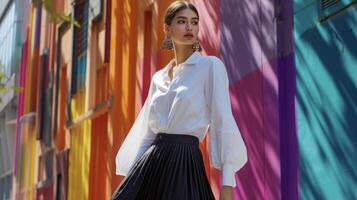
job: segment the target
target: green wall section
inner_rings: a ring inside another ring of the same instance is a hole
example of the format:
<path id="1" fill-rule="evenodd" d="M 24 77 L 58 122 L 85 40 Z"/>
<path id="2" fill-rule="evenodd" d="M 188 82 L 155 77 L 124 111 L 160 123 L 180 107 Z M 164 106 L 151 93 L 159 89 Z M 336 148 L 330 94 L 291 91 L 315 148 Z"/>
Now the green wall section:
<path id="1" fill-rule="evenodd" d="M 295 61 L 297 72 L 297 120 L 299 151 L 299 176 L 300 198 L 309 200 L 316 199 L 338 200 L 347 199 L 357 199 L 357 96 L 357 5 L 352 6 L 335 16 L 320 24 L 319 18 L 321 14 L 318 0 L 310 1 L 294 0 L 294 19 Z"/>

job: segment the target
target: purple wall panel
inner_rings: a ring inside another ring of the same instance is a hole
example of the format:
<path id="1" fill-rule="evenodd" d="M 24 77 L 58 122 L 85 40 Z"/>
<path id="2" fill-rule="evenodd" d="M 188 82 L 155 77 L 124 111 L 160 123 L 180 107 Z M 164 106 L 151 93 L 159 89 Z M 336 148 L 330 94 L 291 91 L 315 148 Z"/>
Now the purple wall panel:
<path id="1" fill-rule="evenodd" d="M 264 180 L 265 175 L 264 168 L 264 144 L 263 117 L 262 119 L 263 111 L 263 105 L 261 99 L 263 98 L 262 87 L 262 75 L 260 70 L 255 70 L 236 83 L 230 85 L 232 107 L 234 115 L 247 147 L 248 153 L 248 162 L 237 174 L 237 188 L 235 188 L 235 199 L 264 199 L 264 190 L 265 185 Z"/>
<path id="2" fill-rule="evenodd" d="M 233 0 L 221 0 L 220 8 L 221 16 L 221 51 L 222 57 L 227 66 L 230 82 L 233 83 L 241 79 L 242 77 L 251 72 L 261 65 L 261 49 L 260 45 L 261 35 L 260 31 L 261 27 L 261 21 L 259 13 L 260 7 L 260 0 L 243 0 L 239 1 Z"/>
<path id="3" fill-rule="evenodd" d="M 234 116 L 241 131 L 247 146 L 249 160 L 248 164 L 237 173 L 238 186 L 235 193 L 237 199 L 281 199 L 280 182 L 281 178 L 280 159 L 279 113 L 278 92 L 277 61 L 273 59 L 270 63 L 266 63 L 256 70 L 248 74 L 242 79 L 234 84 L 230 85 L 231 98 Z"/>
<path id="4" fill-rule="evenodd" d="M 295 78 L 296 76 L 294 60 L 294 54 L 292 53 L 280 59 L 278 64 L 279 66 L 278 74 L 279 78 L 279 87 L 280 91 L 279 95 L 280 127 L 281 132 L 280 137 L 281 142 L 280 146 L 281 150 L 281 158 L 282 178 L 281 183 L 282 199 L 297 200 L 299 199 L 298 184 L 298 152 L 297 139 L 296 122 L 295 99 L 296 89 Z"/>
<path id="5" fill-rule="evenodd" d="M 283 67 L 278 57 L 279 52 L 292 52 L 292 37 L 288 37 L 292 32 L 291 17 L 287 16 L 292 13 L 289 9 L 289 3 L 276 0 L 263 1 L 259 0 L 245 0 L 241 1 L 227 0 L 221 0 L 221 57 L 225 62 L 229 75 L 233 110 L 245 141 L 248 147 L 249 164 L 237 173 L 239 182 L 235 197 L 242 199 L 279 199 L 283 198 L 281 190 L 294 187 L 293 185 L 282 187 L 281 182 L 283 178 L 282 169 L 294 171 L 294 166 L 282 164 L 281 153 L 286 147 L 281 145 L 281 135 L 280 125 L 281 116 L 279 100 L 281 95 L 287 95 L 290 100 L 293 94 L 280 91 L 285 82 L 280 82 L 278 75 L 279 67 Z M 281 17 L 277 13 L 286 16 L 287 21 L 280 24 Z M 278 27 L 282 29 L 285 37 L 278 38 L 279 33 Z M 292 118 L 286 118 L 281 123 L 291 123 Z M 294 109 L 289 108 L 285 111 L 294 113 Z M 290 178 L 289 174 L 285 174 L 284 180 Z M 282 155 L 290 156 L 290 152 Z M 286 12 L 284 7 L 288 7 Z"/>
<path id="6" fill-rule="evenodd" d="M 262 118 L 263 116 L 264 151 L 264 166 L 265 176 L 264 180 L 265 184 L 265 195 L 266 199 L 281 199 L 281 187 L 280 189 L 281 182 L 280 141 L 281 143 L 279 132 L 279 115 L 278 88 L 277 61 L 278 60 L 274 59 L 269 62 L 262 65 L 263 80 L 262 82 L 263 100 L 262 98 L 263 106 L 263 111 Z"/>
<path id="7" fill-rule="evenodd" d="M 41 27 L 41 21 L 42 13 L 42 9 L 37 8 L 36 11 L 36 20 L 35 31 L 34 38 L 35 36 L 34 43 L 34 48 L 37 49 L 38 49 L 40 45 Z"/>

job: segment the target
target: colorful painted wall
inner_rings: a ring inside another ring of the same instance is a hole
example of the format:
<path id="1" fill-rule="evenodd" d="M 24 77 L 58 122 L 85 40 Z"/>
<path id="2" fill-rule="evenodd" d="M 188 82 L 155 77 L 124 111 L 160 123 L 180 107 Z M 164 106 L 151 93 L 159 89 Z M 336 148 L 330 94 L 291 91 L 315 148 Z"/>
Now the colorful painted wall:
<path id="1" fill-rule="evenodd" d="M 355 100 L 357 96 L 355 70 L 357 55 L 353 48 L 356 44 L 356 4 L 348 4 L 336 15 L 324 19 L 328 10 L 319 10 L 318 0 L 313 2 L 273 0 L 191 0 L 197 7 L 201 17 L 199 38 L 205 55 L 216 55 L 224 61 L 228 72 L 233 113 L 248 148 L 249 162 L 236 174 L 237 186 L 234 191 L 235 199 L 352 199 L 357 197 L 353 187 L 356 183 L 354 154 L 356 143 L 354 119 L 357 113 Z M 24 4 L 24 31 L 19 69 L 19 84 L 25 88 L 18 96 L 18 104 L 14 169 L 13 197 L 17 199 L 108 199 L 124 177 L 115 175 L 115 156 L 146 98 L 152 75 L 167 64 L 174 57 L 173 52 L 160 50 L 161 43 L 164 38 L 163 19 L 165 10 L 172 0 L 95 0 L 89 1 L 78 0 L 73 1 L 56 1 L 54 6 L 58 11 L 73 15 L 81 23 L 80 28 L 68 22 L 52 23 L 46 11 L 31 4 Z M 200 145 L 212 188 L 217 199 L 221 183 L 219 171 L 209 166 L 208 138 Z M 327 197 L 328 191 L 335 191 Z"/>
<path id="2" fill-rule="evenodd" d="M 18 109 L 17 117 L 15 157 L 14 176 L 14 180 L 12 198 L 19 199 L 33 199 L 35 194 L 36 174 L 37 158 L 36 139 L 35 116 L 34 112 L 36 109 L 36 95 L 37 65 L 39 46 L 39 42 L 35 40 L 36 31 L 38 33 L 40 29 L 40 11 L 34 8 L 30 5 L 25 4 L 23 7 L 24 13 L 28 13 L 28 21 L 24 25 L 27 29 L 27 34 L 24 42 L 22 48 L 20 71 L 20 85 L 24 89 L 19 93 L 18 100 Z"/>
<path id="3" fill-rule="evenodd" d="M 297 72 L 297 117 L 299 149 L 299 189 L 301 199 L 357 199 L 357 192 L 356 188 L 357 180 L 357 159 L 356 155 L 357 139 L 356 131 L 357 127 L 355 122 L 357 118 L 357 53 L 356 49 L 357 43 L 357 1 L 340 1 L 331 5 L 321 5 L 319 1 L 304 1 L 294 0 L 294 20 L 295 28 L 294 32 L 295 48 L 295 60 Z"/>
<path id="4" fill-rule="evenodd" d="M 229 74 L 232 106 L 238 124 L 248 145 L 249 163 L 237 174 L 238 186 L 235 191 L 235 197 L 242 199 L 277 199 L 295 195 L 297 190 L 296 163 L 297 156 L 293 145 L 296 147 L 296 131 L 291 126 L 281 127 L 280 120 L 285 124 L 295 125 L 295 118 L 291 114 L 294 110 L 294 92 L 289 92 L 294 86 L 294 81 L 284 80 L 282 73 L 294 77 L 292 26 L 292 4 L 275 1 L 264 2 L 260 1 L 194 1 L 197 6 L 201 15 L 200 34 L 200 40 L 203 47 L 203 54 L 215 55 L 221 57 L 227 65 L 227 70 Z M 114 16 L 112 20 L 112 45 L 120 48 L 111 48 L 111 55 L 116 59 L 110 62 L 110 66 L 121 66 L 116 74 L 120 74 L 118 88 L 112 92 L 122 94 L 120 99 L 114 100 L 114 107 L 113 118 L 119 119 L 121 126 L 117 124 L 113 130 L 120 130 L 113 137 L 114 147 L 113 156 L 130 128 L 133 121 L 145 97 L 150 74 L 164 66 L 173 56 L 172 52 L 158 50 L 160 43 L 164 37 L 162 29 L 162 21 L 164 10 L 171 1 L 147 1 L 140 3 L 133 1 L 122 1 L 122 3 L 113 3 Z M 213 190 L 217 198 L 220 185 L 219 174 L 217 170 L 208 168 L 208 145 L 205 140 L 201 145 Z M 121 179 L 114 178 L 112 184 L 114 189 Z M 282 188 L 292 190 L 283 195 Z M 287 104 L 279 104 L 280 99 L 285 99 Z M 276 10 L 278 4 L 281 8 L 280 13 Z M 126 108 L 136 108 L 131 111 Z M 137 70 L 131 66 L 138 66 Z M 289 141 L 292 145 L 285 145 Z M 287 184 L 282 186 L 284 180 Z M 284 132 L 279 131 L 284 128 Z M 148 48 L 149 43 L 152 47 Z"/>
<path id="5" fill-rule="evenodd" d="M 57 27 L 58 35 L 57 41 L 60 41 L 56 48 L 57 53 L 56 68 L 56 88 L 55 97 L 56 101 L 55 106 L 59 111 L 54 117 L 56 124 L 54 132 L 57 137 L 57 144 L 58 156 L 62 155 L 62 162 L 61 177 L 65 177 L 62 187 L 62 192 L 55 195 L 70 199 L 107 199 L 111 193 L 110 183 L 111 181 L 111 174 L 109 154 L 111 150 L 110 141 L 108 134 L 108 122 L 107 118 L 110 105 L 108 89 L 109 91 L 108 79 L 109 75 L 108 64 L 109 41 L 108 28 L 108 22 L 107 1 L 76 1 L 73 5 L 68 1 L 64 1 L 59 7 L 66 13 L 74 12 L 73 14 L 75 18 L 79 23 L 81 27 L 77 27 L 72 24 L 64 23 Z M 100 14 L 93 16 L 88 7 L 96 8 L 99 7 Z M 60 181 L 57 177 L 57 183 Z"/>

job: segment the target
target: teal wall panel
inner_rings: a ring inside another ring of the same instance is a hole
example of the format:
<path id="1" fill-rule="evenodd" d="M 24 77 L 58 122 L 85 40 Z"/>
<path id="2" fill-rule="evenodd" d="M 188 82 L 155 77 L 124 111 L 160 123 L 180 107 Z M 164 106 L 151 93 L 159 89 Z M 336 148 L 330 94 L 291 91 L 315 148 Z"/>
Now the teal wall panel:
<path id="1" fill-rule="evenodd" d="M 300 199 L 357 199 L 357 94 L 357 6 L 351 6 L 337 15 L 321 23 L 320 18 L 319 1 L 310 1 L 305 3 L 300 0 L 294 2 L 294 19 L 295 61 L 297 72 L 297 119 L 299 150 Z"/>

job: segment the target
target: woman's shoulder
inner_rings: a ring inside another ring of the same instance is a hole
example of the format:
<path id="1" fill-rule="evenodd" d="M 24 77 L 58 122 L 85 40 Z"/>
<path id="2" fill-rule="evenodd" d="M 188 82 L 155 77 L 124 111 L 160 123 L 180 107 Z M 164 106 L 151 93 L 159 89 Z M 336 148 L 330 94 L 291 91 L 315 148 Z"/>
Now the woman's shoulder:
<path id="1" fill-rule="evenodd" d="M 162 68 L 157 70 L 158 71 L 154 72 L 151 78 L 152 82 L 154 82 L 154 83 L 160 80 L 162 80 L 163 76 L 164 78 L 164 73 L 165 73 L 167 69 L 166 70 L 166 66 Z"/>
<path id="2" fill-rule="evenodd" d="M 164 73 L 163 72 L 163 69 L 161 69 L 155 72 L 154 73 L 151 78 L 153 82 L 154 81 L 160 76 L 160 74 Z"/>
<path id="3" fill-rule="evenodd" d="M 205 66 L 208 66 L 214 70 L 215 70 L 215 68 L 225 67 L 223 66 L 225 66 L 222 60 L 218 57 L 214 55 L 206 55 L 201 57 L 200 62 L 201 63 Z"/>

